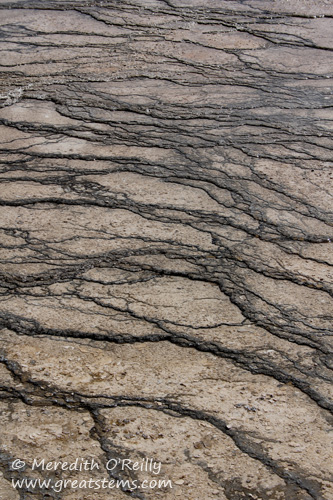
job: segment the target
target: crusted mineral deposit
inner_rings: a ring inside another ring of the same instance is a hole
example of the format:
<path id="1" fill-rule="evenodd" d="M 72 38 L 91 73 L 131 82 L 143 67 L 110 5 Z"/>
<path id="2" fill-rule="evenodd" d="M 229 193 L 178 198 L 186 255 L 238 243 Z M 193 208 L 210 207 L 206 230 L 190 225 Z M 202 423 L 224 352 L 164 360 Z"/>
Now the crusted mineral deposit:
<path id="1" fill-rule="evenodd" d="M 159 500 L 333 500 L 332 396 L 333 192 L 332 148 L 333 2 L 321 0 L 0 0 L 1 35 L 0 114 L 1 241 L 0 500 Z"/>

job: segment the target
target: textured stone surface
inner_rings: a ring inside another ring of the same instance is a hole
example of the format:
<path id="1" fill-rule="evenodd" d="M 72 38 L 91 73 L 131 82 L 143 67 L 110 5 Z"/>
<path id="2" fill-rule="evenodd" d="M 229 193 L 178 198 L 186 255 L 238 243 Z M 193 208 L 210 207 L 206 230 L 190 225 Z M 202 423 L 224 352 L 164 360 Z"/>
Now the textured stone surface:
<path id="1" fill-rule="evenodd" d="M 1 243 L 0 498 L 8 500 L 64 499 L 69 500 L 139 499 L 232 500 L 332 500 L 332 284 L 333 242 L 332 191 L 332 3 L 326 0 L 229 1 L 205 0 L 47 1 L 1 1 L 0 5 L 2 42 L 0 87 Z M 101 490 L 66 488 L 59 492 L 42 487 L 12 489 L 12 479 L 28 478 L 73 479 L 171 480 L 172 487 Z M 33 458 L 72 462 L 78 457 L 94 459 L 101 465 L 99 471 L 33 471 Z M 162 463 L 160 474 L 105 468 L 113 459 Z M 15 458 L 27 463 L 24 471 L 10 470 Z"/>

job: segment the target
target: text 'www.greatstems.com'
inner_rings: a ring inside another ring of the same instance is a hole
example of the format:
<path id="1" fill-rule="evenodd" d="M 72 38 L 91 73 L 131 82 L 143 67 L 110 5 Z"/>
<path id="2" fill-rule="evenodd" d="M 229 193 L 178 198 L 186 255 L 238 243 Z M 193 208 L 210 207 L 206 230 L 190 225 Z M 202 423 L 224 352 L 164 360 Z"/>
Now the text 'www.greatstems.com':
<path id="1" fill-rule="evenodd" d="M 172 488 L 172 483 L 170 479 L 153 479 L 140 481 L 135 479 L 131 480 L 109 479 L 110 478 L 96 479 L 91 478 L 82 480 L 72 479 L 60 479 L 55 481 L 52 479 L 36 479 L 24 478 L 22 479 L 12 479 L 12 487 L 18 490 L 23 489 L 34 490 L 52 490 L 58 493 L 67 488 L 76 489 L 86 489 L 97 490 L 118 489 L 132 491 L 139 489 L 151 489 Z"/>

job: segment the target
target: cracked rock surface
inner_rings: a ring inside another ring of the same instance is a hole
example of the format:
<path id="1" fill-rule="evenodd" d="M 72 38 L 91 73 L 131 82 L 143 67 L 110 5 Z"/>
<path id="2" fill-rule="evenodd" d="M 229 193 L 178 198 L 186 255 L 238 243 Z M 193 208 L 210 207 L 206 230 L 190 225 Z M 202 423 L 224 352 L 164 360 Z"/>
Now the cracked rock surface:
<path id="1" fill-rule="evenodd" d="M 333 498 L 332 360 L 333 276 L 332 147 L 333 3 L 322 0 L 233 1 L 213 0 L 72 0 L 1 0 L 0 5 L 1 32 L 0 121 L 1 214 L 0 227 L 0 342 L 0 499 L 12 500 L 181 499 L 188 500 L 329 500 Z M 13 487 L 12 480 L 29 479 L 117 481 L 125 482 L 113 490 L 76 487 L 57 489 L 43 485 Z M 33 459 L 73 463 L 78 458 L 96 460 L 98 470 L 36 470 Z M 129 488 L 125 481 L 170 480 L 159 488 Z M 158 472 L 120 467 L 123 462 L 161 464 Z M 25 469 L 13 470 L 11 465 L 17 458 L 25 462 Z M 108 463 L 118 463 L 109 471 Z"/>

